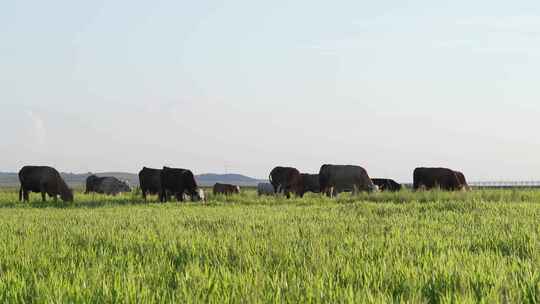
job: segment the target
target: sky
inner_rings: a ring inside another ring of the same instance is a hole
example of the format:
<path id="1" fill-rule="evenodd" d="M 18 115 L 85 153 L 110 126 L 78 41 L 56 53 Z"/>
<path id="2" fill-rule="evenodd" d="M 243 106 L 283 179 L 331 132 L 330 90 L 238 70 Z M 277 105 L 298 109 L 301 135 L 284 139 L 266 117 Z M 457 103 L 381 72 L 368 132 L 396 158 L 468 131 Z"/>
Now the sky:
<path id="1" fill-rule="evenodd" d="M 164 165 L 187 168 L 197 173 L 239 173 L 264 179 L 275 165 L 293 166 L 304 172 L 317 172 L 322 163 L 362 165 L 372 177 L 389 177 L 404 182 L 411 181 L 415 166 L 443 166 L 463 171 L 470 181 L 510 180 L 540 180 L 540 1 L 391 0 L 371 1 L 250 1 L 246 0 L 212 1 L 129 1 L 5 0 L 0 2 L 0 131 L 0 171 L 17 171 L 25 164 L 51 165 L 65 172 L 137 171 L 143 166 L 160 167 Z"/>

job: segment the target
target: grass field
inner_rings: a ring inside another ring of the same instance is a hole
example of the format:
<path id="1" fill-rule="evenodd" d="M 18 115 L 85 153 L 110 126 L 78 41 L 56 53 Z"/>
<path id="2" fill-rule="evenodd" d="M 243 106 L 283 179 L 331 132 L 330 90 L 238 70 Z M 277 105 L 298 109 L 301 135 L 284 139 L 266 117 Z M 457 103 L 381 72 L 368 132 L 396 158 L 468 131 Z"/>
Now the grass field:
<path id="1" fill-rule="evenodd" d="M 0 303 L 103 302 L 127 303 L 162 302 L 190 303 L 203 302 L 223 303 L 232 302 L 257 303 L 277 302 L 302 303 L 308 302 L 355 303 L 419 302 L 428 303 L 452 302 L 491 303 L 495 302 L 538 303 L 540 297 L 540 191 L 486 190 L 466 193 L 412 192 L 364 194 L 356 198 L 347 197 L 332 200 L 313 195 L 303 199 L 258 198 L 252 191 L 231 198 L 211 197 L 206 204 L 188 203 L 146 204 L 134 195 L 111 197 L 76 194 L 76 203 L 39 202 L 39 195 L 34 194 L 29 204 L 18 203 L 16 191 L 0 190 Z"/>

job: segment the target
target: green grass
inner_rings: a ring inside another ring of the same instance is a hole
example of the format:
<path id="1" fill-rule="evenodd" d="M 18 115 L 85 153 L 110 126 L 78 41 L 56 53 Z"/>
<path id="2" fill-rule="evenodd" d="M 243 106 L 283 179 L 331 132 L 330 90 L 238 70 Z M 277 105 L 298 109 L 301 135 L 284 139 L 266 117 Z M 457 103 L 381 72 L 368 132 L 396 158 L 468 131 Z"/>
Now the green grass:
<path id="1" fill-rule="evenodd" d="M 139 303 L 152 302 L 196 303 L 201 302 L 226 303 L 288 302 L 365 303 L 411 302 L 431 303 L 450 302 L 491 303 L 495 302 L 540 303 L 540 190 L 485 190 L 466 193 L 412 192 L 365 194 L 355 198 L 345 195 L 336 201 L 311 195 L 304 199 L 259 198 L 251 191 L 235 197 L 210 197 L 206 204 L 188 203 L 145 203 L 134 195 L 111 197 L 76 193 L 76 203 L 40 202 L 40 195 L 33 194 L 31 203 L 20 204 L 15 190 L 0 191 L 0 303 L 103 302 Z"/>

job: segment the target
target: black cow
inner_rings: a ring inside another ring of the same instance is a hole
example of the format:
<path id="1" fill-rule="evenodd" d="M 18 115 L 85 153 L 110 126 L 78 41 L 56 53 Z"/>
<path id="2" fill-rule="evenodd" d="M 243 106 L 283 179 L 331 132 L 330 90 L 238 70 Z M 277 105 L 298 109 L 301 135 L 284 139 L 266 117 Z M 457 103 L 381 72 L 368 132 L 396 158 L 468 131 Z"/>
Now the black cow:
<path id="1" fill-rule="evenodd" d="M 147 194 L 156 194 L 160 196 L 159 199 L 161 201 L 162 186 L 161 185 L 161 175 L 162 169 L 156 169 L 144 167 L 138 174 L 140 187 L 144 201 L 147 197 Z"/>
<path id="2" fill-rule="evenodd" d="M 334 196 L 342 192 L 348 191 L 352 191 L 354 195 L 361 191 L 367 191 L 369 192 L 376 191 L 376 187 L 369 177 L 366 170 L 360 166 L 346 165 L 334 165 L 326 164 L 321 167 L 319 174 L 320 191 L 330 197 Z"/>
<path id="3" fill-rule="evenodd" d="M 43 201 L 46 201 L 46 193 L 56 201 L 58 194 L 63 201 L 72 202 L 74 198 L 73 192 L 67 185 L 57 170 L 51 167 L 43 166 L 24 166 L 19 172 L 19 178 L 21 186 L 19 193 L 19 200 L 29 201 L 29 192 L 34 192 L 41 193 Z"/>
<path id="4" fill-rule="evenodd" d="M 90 193 L 92 192 L 105 194 L 110 195 L 116 195 L 123 192 L 130 192 L 131 188 L 126 183 L 121 181 L 115 177 L 99 177 L 95 175 L 90 175 L 86 181 L 86 189 L 85 193 Z"/>
<path id="5" fill-rule="evenodd" d="M 162 190 L 160 198 L 161 202 L 165 202 L 169 199 L 166 194 L 170 194 L 175 196 L 179 202 L 184 200 L 184 194 L 189 195 L 193 201 L 198 201 L 204 199 L 200 196 L 198 187 L 193 174 L 190 170 L 178 168 L 163 167 L 161 174 L 161 182 Z"/>
<path id="6" fill-rule="evenodd" d="M 305 193 L 309 192 L 316 193 L 320 193 L 320 188 L 319 175 L 317 174 L 310 174 L 302 173 L 301 176 L 301 186 L 300 197 L 303 197 Z"/>
<path id="7" fill-rule="evenodd" d="M 439 187 L 442 190 L 454 191 L 455 190 L 460 190 L 463 188 L 455 171 L 447 168 L 426 168 L 422 167 L 420 168 L 416 168 L 413 173 L 413 190 L 425 189 L 427 190 Z"/>
<path id="8" fill-rule="evenodd" d="M 286 195 L 287 198 L 290 198 L 290 193 L 293 192 L 300 196 L 301 190 L 301 177 L 300 173 L 296 168 L 288 167 L 278 167 L 273 168 L 270 173 L 269 178 L 272 185 L 274 189 L 275 194 L 282 192 Z"/>
<path id="9" fill-rule="evenodd" d="M 377 186 L 378 186 L 379 190 L 384 191 L 396 192 L 401 190 L 403 186 L 392 179 L 376 178 L 372 178 L 373 183 Z"/>

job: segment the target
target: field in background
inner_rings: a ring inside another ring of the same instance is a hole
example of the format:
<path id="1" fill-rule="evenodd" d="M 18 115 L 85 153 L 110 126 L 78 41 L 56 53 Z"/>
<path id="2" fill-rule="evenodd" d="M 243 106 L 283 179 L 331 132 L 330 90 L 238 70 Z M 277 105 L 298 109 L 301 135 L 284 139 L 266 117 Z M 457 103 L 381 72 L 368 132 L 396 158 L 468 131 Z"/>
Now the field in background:
<path id="1" fill-rule="evenodd" d="M 304 199 L 258 198 L 253 190 L 234 197 L 209 197 L 207 204 L 187 203 L 144 203 L 134 194 L 112 197 L 76 193 L 75 204 L 40 202 L 39 195 L 33 194 L 30 204 L 19 203 L 15 189 L 0 190 L 0 303 L 45 302 L 202 302 L 380 302 L 403 301 L 437 303 L 442 302 L 519 302 L 534 303 L 540 301 L 540 226 L 540 190 L 481 190 L 470 192 L 411 192 L 363 194 L 355 198 L 346 195 L 334 201 L 313 194 Z"/>

